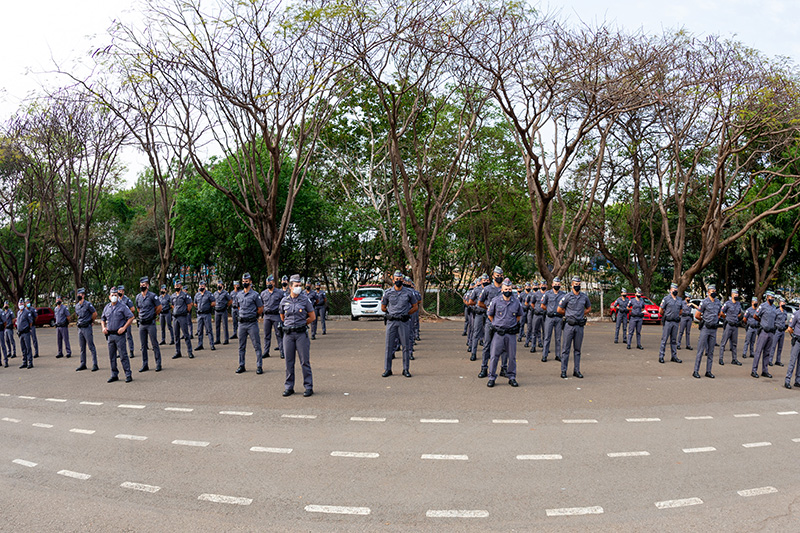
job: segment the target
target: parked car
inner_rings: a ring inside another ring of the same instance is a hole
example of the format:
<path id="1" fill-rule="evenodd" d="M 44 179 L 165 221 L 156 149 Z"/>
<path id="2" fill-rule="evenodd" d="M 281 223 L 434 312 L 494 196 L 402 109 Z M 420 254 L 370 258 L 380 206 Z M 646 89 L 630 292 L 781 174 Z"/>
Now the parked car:
<path id="1" fill-rule="evenodd" d="M 659 305 L 653 303 L 650 299 L 645 297 L 644 300 L 646 305 L 645 306 L 643 323 L 661 324 L 661 317 Z M 609 312 L 612 321 L 616 321 L 617 311 L 616 301 L 610 305 Z M 635 293 L 626 293 L 625 296 L 630 299 L 635 297 Z"/>
<path id="2" fill-rule="evenodd" d="M 385 313 L 381 309 L 381 302 L 384 292 L 383 288 L 379 285 L 364 285 L 358 287 L 351 301 L 351 320 L 357 320 L 362 317 L 383 317 Z"/>
<path id="3" fill-rule="evenodd" d="M 53 309 L 48 307 L 39 307 L 41 308 L 36 308 L 37 316 L 35 323 L 36 328 L 44 325 L 55 326 L 55 318 Z"/>

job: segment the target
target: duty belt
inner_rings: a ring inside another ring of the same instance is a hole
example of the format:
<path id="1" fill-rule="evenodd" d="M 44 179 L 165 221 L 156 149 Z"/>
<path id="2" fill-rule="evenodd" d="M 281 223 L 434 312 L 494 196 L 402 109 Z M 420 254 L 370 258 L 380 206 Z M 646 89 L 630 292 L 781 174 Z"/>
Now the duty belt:
<path id="1" fill-rule="evenodd" d="M 645 316 L 642 314 L 635 314 L 631 313 L 631 318 L 642 318 Z"/>
<path id="2" fill-rule="evenodd" d="M 182 317 L 187 316 L 187 313 L 176 313 L 175 312 L 174 317 L 178 318 Z"/>
<path id="3" fill-rule="evenodd" d="M 80 328 L 86 328 L 91 327 L 92 323 L 90 322 L 86 323 L 78 323 L 77 327 Z"/>
<path id="4" fill-rule="evenodd" d="M 55 326 L 58 327 L 66 327 L 68 326 L 68 322 L 63 322 L 65 323 L 56 323 Z"/>
<path id="5" fill-rule="evenodd" d="M 475 313 L 481 315 L 486 313 L 486 309 L 476 307 L 474 310 Z"/>
<path id="6" fill-rule="evenodd" d="M 140 319 L 140 324 L 143 325 L 153 325 L 154 323 L 154 318 L 149 320 Z"/>
<path id="7" fill-rule="evenodd" d="M 170 311 L 162 311 L 160 314 L 163 316 L 170 314 Z"/>
<path id="8" fill-rule="evenodd" d="M 713 323 L 709 322 L 704 322 L 704 327 L 710 329 L 718 329 L 718 323 L 714 322 Z"/>
<path id="9" fill-rule="evenodd" d="M 245 323 L 253 323 L 257 321 L 258 319 L 257 317 L 249 318 L 244 318 L 240 317 L 239 320 L 240 322 Z"/>
<path id="10" fill-rule="evenodd" d="M 572 326 L 577 326 L 584 327 L 587 322 L 587 321 L 586 317 L 585 317 L 581 319 L 577 319 L 569 317 L 570 318 L 566 318 L 567 323 Z"/>
<path id="11" fill-rule="evenodd" d="M 546 314 L 546 312 L 541 310 L 534 310 L 534 314 L 537 315 L 541 316 Z"/>
<path id="12" fill-rule="evenodd" d="M 680 319 L 678 318 L 665 318 L 666 321 L 671 322 L 679 322 Z"/>
<path id="13" fill-rule="evenodd" d="M 770 334 L 775 332 L 776 330 L 776 328 L 774 327 L 772 328 L 762 328 L 763 330 L 764 331 Z"/>
<path id="14" fill-rule="evenodd" d="M 227 308 L 221 310 L 215 309 L 216 313 L 221 314 L 227 313 Z"/>
<path id="15" fill-rule="evenodd" d="M 409 320 L 411 316 L 407 315 L 388 315 L 388 320 L 391 321 L 400 321 L 405 322 Z"/>
<path id="16" fill-rule="evenodd" d="M 302 326 L 288 328 L 284 327 L 283 330 L 284 333 L 299 333 L 307 331 L 307 324 Z"/>
<path id="17" fill-rule="evenodd" d="M 490 329 L 497 334 L 501 336 L 508 334 L 515 334 L 519 333 L 520 328 L 518 324 L 512 327 L 508 328 L 497 327 L 492 324 Z"/>
<path id="18" fill-rule="evenodd" d="M 558 317 L 560 315 L 556 312 L 547 312 L 547 317 L 554 318 L 554 317 Z"/>
<path id="19" fill-rule="evenodd" d="M 205 315 L 210 314 L 211 311 L 210 310 L 208 311 L 198 311 L 197 314 L 200 315 Z"/>
<path id="20" fill-rule="evenodd" d="M 279 314 L 279 310 L 274 310 L 276 311 L 265 311 L 264 314 L 273 315 L 277 315 Z"/>

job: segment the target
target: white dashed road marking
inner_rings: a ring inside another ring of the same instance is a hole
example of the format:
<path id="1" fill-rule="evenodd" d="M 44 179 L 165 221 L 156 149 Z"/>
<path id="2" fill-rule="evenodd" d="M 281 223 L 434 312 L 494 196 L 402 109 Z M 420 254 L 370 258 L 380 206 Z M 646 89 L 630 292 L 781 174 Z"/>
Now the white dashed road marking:
<path id="1" fill-rule="evenodd" d="M 659 422 L 662 420 L 659 418 L 627 418 L 626 421 L 629 422 Z"/>
<path id="2" fill-rule="evenodd" d="M 529 424 L 528 420 L 520 419 L 494 419 L 492 422 L 496 424 Z"/>
<path id="3" fill-rule="evenodd" d="M 64 403 L 68 401 L 67 399 L 51 398 L 46 398 L 45 401 L 52 402 L 60 403 Z"/>
<path id="4" fill-rule="evenodd" d="M 27 467 L 32 467 L 30 468 L 37 466 L 37 463 L 21 459 L 14 459 L 12 462 L 19 465 Z"/>
<path id="5" fill-rule="evenodd" d="M 334 457 L 364 458 L 378 458 L 380 454 L 371 452 L 355 452 L 337 451 L 333 451 L 330 455 Z"/>
<path id="6" fill-rule="evenodd" d="M 777 414 L 783 416 L 792 415 L 796 415 L 799 413 L 796 411 L 786 411 L 782 412 L 777 412 Z"/>
<path id="7" fill-rule="evenodd" d="M 122 404 L 118 405 L 118 408 L 131 409 L 145 409 L 146 407 L 145 405 L 129 404 Z"/>
<path id="8" fill-rule="evenodd" d="M 796 439 L 792 439 L 792 442 L 800 443 L 800 438 L 794 438 Z"/>
<path id="9" fill-rule="evenodd" d="M 0 393 L 0 397 L 9 397 L 12 395 L 5 393 Z"/>
<path id="10" fill-rule="evenodd" d="M 697 505 L 703 504 L 703 501 L 699 498 L 687 498 L 689 499 L 667 500 L 668 501 L 655 502 L 655 506 L 659 509 L 667 509 L 674 508 Z"/>
<path id="11" fill-rule="evenodd" d="M 611 458 L 626 457 L 633 457 L 648 456 L 651 454 L 646 451 L 636 451 L 632 452 L 616 452 L 608 453 L 607 456 Z"/>
<path id="12" fill-rule="evenodd" d="M 18 419 L 5 417 L 0 420 L 13 423 L 18 423 L 21 421 Z"/>
<path id="13" fill-rule="evenodd" d="M 173 440 L 172 444 L 188 446 L 201 447 L 206 447 L 210 444 L 209 442 L 201 441 L 178 440 Z"/>
<path id="14" fill-rule="evenodd" d="M 387 418 L 377 417 L 351 417 L 350 419 L 351 421 L 366 422 L 385 422 Z"/>
<path id="15" fill-rule="evenodd" d="M 316 419 L 317 417 L 316 415 L 312 415 L 292 414 L 282 414 L 282 418 L 301 419 Z"/>
<path id="16" fill-rule="evenodd" d="M 103 405 L 103 402 L 95 402 L 85 401 L 81 401 L 80 404 L 82 405 L 99 406 Z"/>
<path id="17" fill-rule="evenodd" d="M 556 454 L 542 454 L 538 455 L 517 455 L 516 458 L 518 460 L 559 460 L 563 459 L 562 455 Z"/>
<path id="18" fill-rule="evenodd" d="M 236 411 L 221 411 L 218 413 L 222 415 L 243 416 L 252 416 L 254 412 Z"/>
<path id="19" fill-rule="evenodd" d="M 53 428 L 53 426 L 52 424 L 40 423 L 33 423 L 32 425 L 33 427 L 42 428 Z"/>
<path id="20" fill-rule="evenodd" d="M 603 508 L 599 506 L 595 506 L 591 507 L 562 508 L 554 509 L 546 509 L 546 515 L 551 517 L 558 516 L 573 516 L 593 514 L 603 514 L 604 512 Z"/>
<path id="21" fill-rule="evenodd" d="M 713 419 L 713 416 L 688 416 L 684 418 L 687 420 L 709 420 Z"/>
<path id="22" fill-rule="evenodd" d="M 778 492 L 776 488 L 770 486 L 764 487 L 737 491 L 738 494 L 743 497 L 749 497 L 762 495 L 776 493 Z"/>
<path id="23" fill-rule="evenodd" d="M 711 452 L 716 451 L 716 447 L 700 447 L 696 448 L 689 448 L 683 449 L 683 452 L 688 454 L 689 453 L 696 453 Z"/>
<path id="24" fill-rule="evenodd" d="M 319 513 L 338 514 L 361 515 L 369 515 L 371 511 L 366 507 L 348 507 L 340 506 L 318 505 L 307 505 L 304 510 L 308 512 Z"/>
<path id="25" fill-rule="evenodd" d="M 598 421 L 594 419 L 565 419 L 561 421 L 566 424 L 594 424 L 598 423 Z"/>
<path id="26" fill-rule="evenodd" d="M 439 460 L 458 460 L 467 461 L 469 456 L 465 455 L 452 455 L 430 454 L 423 454 L 420 459 Z"/>
<path id="27" fill-rule="evenodd" d="M 163 409 L 166 411 L 179 412 L 193 412 L 194 410 L 193 408 L 189 408 L 171 407 L 167 407 Z"/>
<path id="28" fill-rule="evenodd" d="M 120 485 L 120 487 L 151 493 L 155 493 L 159 491 L 162 487 L 130 482 L 125 482 Z"/>
<path id="29" fill-rule="evenodd" d="M 250 448 L 250 451 L 255 452 L 271 453 L 282 454 L 289 454 L 294 450 L 290 448 L 259 447 L 255 446 Z"/>
<path id="30" fill-rule="evenodd" d="M 746 443 L 742 444 L 743 447 L 748 448 L 752 448 L 769 446 L 773 445 L 769 442 L 756 442 L 754 443 Z"/>
<path id="31" fill-rule="evenodd" d="M 126 440 L 141 441 L 147 440 L 146 436 L 131 435 L 125 434 L 119 434 L 115 436 L 115 438 L 120 439 Z"/>
<path id="32" fill-rule="evenodd" d="M 752 413 L 748 414 L 734 414 L 733 416 L 736 418 L 744 418 L 759 417 L 760 415 L 755 413 Z"/>
<path id="33" fill-rule="evenodd" d="M 426 423 L 447 424 L 454 424 L 459 423 L 459 419 L 420 419 L 420 423 Z"/>
<path id="34" fill-rule="evenodd" d="M 80 434 L 91 435 L 95 433 L 95 430 L 82 429 L 78 428 L 73 428 L 69 430 L 70 432 Z"/>
<path id="35" fill-rule="evenodd" d="M 485 510 L 428 510 L 425 515 L 430 518 L 485 518 L 489 516 L 489 512 Z"/>
<path id="36" fill-rule="evenodd" d="M 17 397 L 21 399 L 30 399 L 28 400 L 36 399 L 36 397 L 32 396 L 27 396 L 21 395 Z"/>
<path id="37" fill-rule="evenodd" d="M 88 480 L 92 475 L 66 470 L 59 470 L 57 474 L 68 477 L 80 480 Z"/>
<path id="38" fill-rule="evenodd" d="M 200 500 L 212 502 L 217 503 L 221 503 L 237 505 L 250 505 L 253 500 L 249 498 L 246 498 L 229 496 L 213 494 L 202 494 L 197 498 Z"/>

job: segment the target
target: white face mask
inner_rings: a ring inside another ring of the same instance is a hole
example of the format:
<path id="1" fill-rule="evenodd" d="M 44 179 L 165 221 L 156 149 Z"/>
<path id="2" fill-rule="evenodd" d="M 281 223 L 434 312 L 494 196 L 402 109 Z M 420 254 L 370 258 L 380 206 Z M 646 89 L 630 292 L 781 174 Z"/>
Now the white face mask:
<path id="1" fill-rule="evenodd" d="M 115 296 L 111 296 L 110 299 L 112 303 L 116 303 L 118 300 L 118 296 L 114 295 Z"/>
<path id="2" fill-rule="evenodd" d="M 19 309 L 22 310 L 25 308 L 24 304 L 19 304 Z"/>
<path id="3" fill-rule="evenodd" d="M 297 287 L 293 287 L 292 290 L 293 294 L 298 295 L 302 292 L 302 287 L 300 286 L 295 286 Z"/>

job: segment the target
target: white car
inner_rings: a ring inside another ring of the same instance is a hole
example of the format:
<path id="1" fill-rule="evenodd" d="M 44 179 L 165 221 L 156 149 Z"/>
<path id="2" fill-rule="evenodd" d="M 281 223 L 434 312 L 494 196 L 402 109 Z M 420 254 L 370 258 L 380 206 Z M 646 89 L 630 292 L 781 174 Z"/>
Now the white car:
<path id="1" fill-rule="evenodd" d="M 357 320 L 362 317 L 383 317 L 385 313 L 381 309 L 381 302 L 384 292 L 383 288 L 378 285 L 360 286 L 356 291 L 351 300 L 351 320 Z"/>

